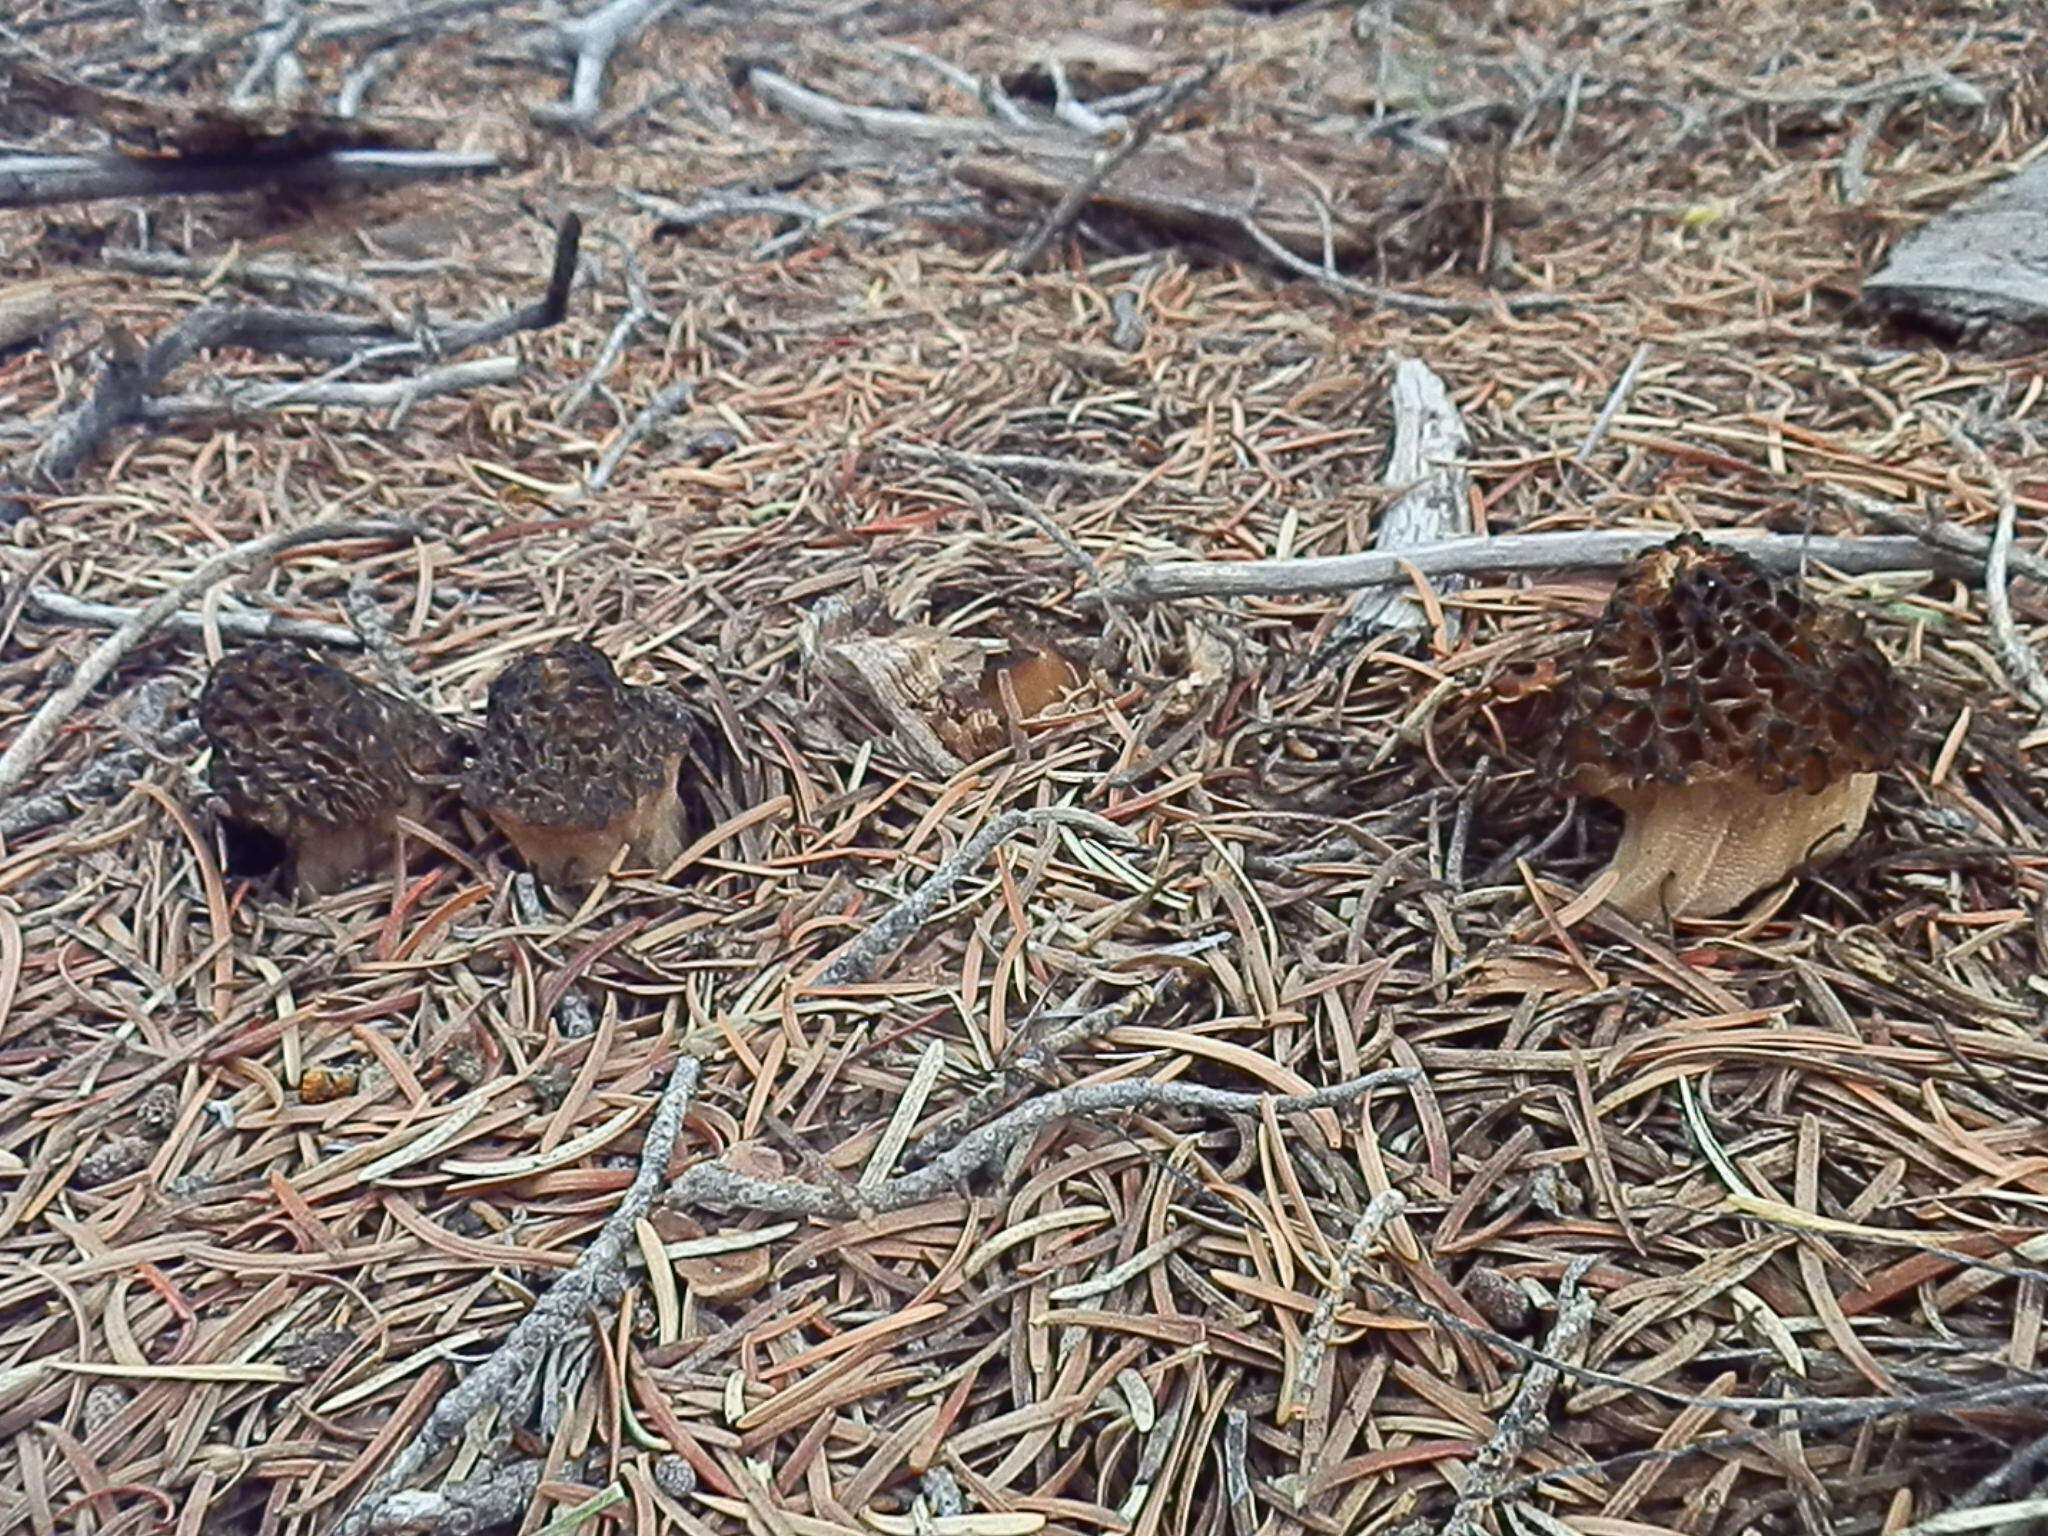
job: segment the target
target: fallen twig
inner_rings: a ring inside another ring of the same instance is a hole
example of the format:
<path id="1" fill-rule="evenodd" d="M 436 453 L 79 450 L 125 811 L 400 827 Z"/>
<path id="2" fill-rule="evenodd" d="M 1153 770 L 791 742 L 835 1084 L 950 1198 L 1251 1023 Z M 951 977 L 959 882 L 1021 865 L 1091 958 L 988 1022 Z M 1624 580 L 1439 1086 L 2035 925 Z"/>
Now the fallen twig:
<path id="1" fill-rule="evenodd" d="M 18 797 L 0 808 L 0 840 L 12 841 L 43 828 L 70 820 L 82 805 L 117 794 L 133 785 L 154 750 L 175 754 L 196 741 L 201 732 L 196 721 L 185 720 L 165 731 L 165 720 L 180 688 L 171 679 L 157 679 L 140 687 L 118 719 L 118 728 L 138 742 L 105 750 L 82 771 L 38 794 Z"/>
<path id="2" fill-rule="evenodd" d="M 604 451 L 584 485 L 565 502 L 565 506 L 577 505 L 590 495 L 604 490 L 628 452 L 661 423 L 683 409 L 694 395 L 696 380 L 685 375 L 671 381 L 618 433 Z"/>
<path id="3" fill-rule="evenodd" d="M 472 1419 L 489 1405 L 500 1409 L 500 1423 L 509 1428 L 521 1418 L 538 1384 L 542 1359 L 575 1328 L 623 1263 L 636 1226 L 658 1194 L 702 1066 L 696 1057 L 679 1058 L 646 1129 L 635 1178 L 592 1242 L 480 1366 L 440 1399 L 385 1472 L 335 1526 L 339 1536 L 365 1536 L 390 1498 L 461 1437 Z"/>
<path id="4" fill-rule="evenodd" d="M 1224 1115 L 1291 1114 L 1352 1103 L 1380 1088 L 1407 1084 L 1421 1075 L 1416 1068 L 1388 1068 L 1305 1094 L 1279 1095 L 1231 1091 L 1185 1082 L 1125 1081 L 1076 1085 L 1034 1099 L 966 1135 L 953 1148 L 916 1170 L 861 1191 L 862 1203 L 875 1212 L 893 1211 L 937 1197 L 959 1186 L 1053 1121 L 1137 1110 L 1182 1110 Z M 667 1199 L 676 1205 L 748 1210 L 772 1214 L 818 1216 L 853 1214 L 841 1191 L 803 1182 L 760 1179 L 708 1162 L 690 1168 L 671 1185 Z"/>
<path id="5" fill-rule="evenodd" d="M 311 380 L 281 384 L 241 384 L 225 387 L 218 396 L 196 395 L 168 397 L 145 401 L 140 414 L 141 421 L 162 424 L 228 420 L 246 412 L 294 407 L 403 411 L 419 400 L 509 382 L 519 377 L 521 365 L 515 357 L 494 356 L 457 363 L 408 377 L 366 382 Z"/>
<path id="6" fill-rule="evenodd" d="M 1260 561 L 1189 561 L 1135 566 L 1125 581 L 1096 594 L 1078 593 L 1076 602 L 1113 601 L 1139 604 L 1191 597 L 1298 596 L 1335 593 L 1400 581 L 1407 566 L 1426 576 L 1498 574 L 1617 567 L 1672 536 L 1669 530 L 1640 532 L 1594 531 L 1507 535 L 1499 538 L 1451 540 L 1396 552 Z M 1796 535 L 1748 535 L 1716 531 L 1705 534 L 1710 542 L 1738 549 L 1769 569 L 1795 570 L 1813 561 L 1850 574 L 1919 571 L 1955 572 L 1963 562 L 1913 537 L 1807 537 Z"/>
<path id="7" fill-rule="evenodd" d="M 1936 521 L 1926 514 L 1884 502 L 1838 485 L 1824 482 L 1822 489 L 1851 510 L 1879 525 L 1909 534 L 1931 549 L 1958 557 L 1965 569 L 1987 569 L 1992 541 L 1956 524 Z M 2015 547 L 2007 552 L 2011 570 L 2041 585 L 2048 585 L 2048 561 Z"/>
<path id="8" fill-rule="evenodd" d="M 170 252 L 112 248 L 102 253 L 101 262 L 110 267 L 149 276 L 184 277 L 210 282 L 232 282 L 256 289 L 309 290 L 347 301 L 374 306 L 382 304 L 382 296 L 366 286 L 339 275 L 310 268 L 260 261 L 236 261 L 223 264 L 218 257 L 195 257 Z"/>
<path id="9" fill-rule="evenodd" d="M 2048 711 L 2048 677 L 2037 654 L 2018 632 L 2010 602 L 2009 573 L 2018 509 L 2010 477 L 1956 421 L 1944 414 L 1939 421 L 1953 444 L 1971 460 L 1990 481 L 1997 506 L 1996 524 L 1986 552 L 1984 577 L 1986 616 L 1991 626 L 2001 662 L 2013 686 L 2036 711 Z"/>
<path id="10" fill-rule="evenodd" d="M 1651 344 L 1646 341 L 1638 345 L 1573 458 L 1574 465 L 1582 469 L 1587 466 L 1610 430 L 1613 422 L 1630 397 L 1651 350 Z"/>
<path id="11" fill-rule="evenodd" d="M 554 413 L 557 421 L 570 421 L 582 410 L 622 357 L 635 331 L 649 320 L 660 318 L 648 295 L 638 260 L 631 248 L 621 242 L 620 249 L 628 308 L 608 334 L 590 368 L 565 397 Z"/>
<path id="12" fill-rule="evenodd" d="M 26 779 L 55 740 L 65 721 L 101 681 L 111 674 L 125 656 L 192 599 L 241 568 L 270 559 L 287 550 L 311 543 L 368 539 L 408 539 L 416 534 L 411 525 L 391 522 L 325 523 L 278 532 L 220 551 L 148 605 L 133 614 L 80 663 L 64 687 L 48 698 L 0 757 L 0 798 L 12 794 Z"/>
<path id="13" fill-rule="evenodd" d="M 1379 514 L 1372 541 L 1375 552 L 1396 555 L 1471 533 L 1470 477 L 1461 461 L 1470 449 L 1469 433 L 1442 380 L 1420 360 L 1405 357 L 1397 359 L 1390 394 L 1394 421 L 1393 444 L 1381 483 L 1402 493 Z M 1427 614 L 1414 596 L 1398 587 L 1361 591 L 1338 620 L 1318 656 L 1325 661 L 1378 630 L 1419 633 L 1428 626 Z M 1452 577 L 1442 587 L 1455 592 L 1464 582 Z"/>
<path id="14" fill-rule="evenodd" d="M 613 0 L 587 15 L 555 24 L 554 33 L 561 52 L 574 61 L 570 97 L 567 103 L 534 106 L 528 110 L 533 120 L 544 125 L 580 129 L 588 127 L 602 111 L 605 74 L 616 51 L 677 5 L 678 0 Z"/>
<path id="15" fill-rule="evenodd" d="M 237 640 L 282 640 L 354 650 L 361 645 L 356 633 L 344 626 L 274 613 L 227 609 L 211 615 L 182 611 L 172 613 L 159 627 L 174 634 L 200 636 L 210 628 Z M 25 596 L 25 611 L 44 621 L 115 629 L 135 618 L 135 610 L 81 599 L 67 593 L 35 588 Z"/>
<path id="16" fill-rule="evenodd" d="M 960 845 L 930 876 L 831 960 L 808 985 L 820 988 L 846 986 L 865 980 L 882 958 L 923 926 L 954 887 L 975 870 L 996 846 L 1026 828 L 1054 824 L 1082 827 L 1114 841 L 1129 842 L 1131 834 L 1091 813 L 1068 807 L 1053 806 L 1004 812 Z"/>
<path id="17" fill-rule="evenodd" d="M 752 93 L 771 107 L 830 132 L 849 133 L 963 149 L 999 144 L 1073 147 L 1076 139 L 1065 132 L 1035 127 L 1017 127 L 988 120 L 865 106 L 844 102 L 811 89 L 766 66 L 754 64 L 744 76 Z"/>
<path id="18" fill-rule="evenodd" d="M 1310 279 L 1332 291 L 1400 312 L 1460 319 L 1486 314 L 1498 303 L 1512 314 L 1563 308 L 1574 302 L 1570 296 L 1559 294 L 1493 294 L 1489 303 L 1475 303 L 1403 292 L 1362 283 L 1335 270 L 1329 263 L 1317 264 L 1295 253 L 1265 230 L 1248 211 L 1239 215 L 1236 228 L 1264 254 L 1287 270 Z"/>
<path id="19" fill-rule="evenodd" d="M 1444 1529 L 1444 1536 L 1482 1536 L 1481 1513 L 1495 1503 L 1508 1473 L 1528 1445 L 1548 1431 L 1548 1402 L 1562 1377 L 1564 1365 L 1574 1361 L 1581 1350 L 1595 1310 L 1594 1297 L 1579 1286 L 1595 1260 L 1590 1256 L 1573 1259 L 1558 1284 L 1556 1321 L 1545 1343 L 1543 1360 L 1530 1364 L 1491 1436 L 1474 1459 L 1471 1474 Z"/>
<path id="20" fill-rule="evenodd" d="M 1068 228 L 1109 177 L 1143 150 L 1166 119 L 1191 97 L 1212 82 L 1224 61 L 1219 57 L 1173 82 L 1167 91 L 1131 123 L 1122 141 L 1098 159 L 1097 163 L 1063 195 L 1019 245 L 1007 264 L 1012 271 L 1025 271 L 1056 237 Z"/>
<path id="21" fill-rule="evenodd" d="M 581 219 L 570 213 L 559 227 L 547 285 L 537 301 L 492 320 L 450 325 L 419 335 L 406 335 L 379 321 L 261 306 L 217 306 L 194 312 L 139 353 L 124 333 L 114 333 L 100 384 L 87 400 L 60 420 L 37 447 L 16 456 L 3 477 L 16 485 L 56 488 L 69 480 L 114 430 L 151 417 L 150 394 L 176 369 L 203 351 L 233 346 L 281 354 L 339 361 L 358 359 L 373 348 L 381 362 L 444 358 L 526 331 L 548 328 L 563 318 L 580 248 Z M 349 386 L 350 394 L 328 396 L 335 402 L 389 404 L 404 397 L 404 384 L 388 395 L 363 396 L 364 386 Z M 496 359 L 482 377 L 502 377 L 508 360 Z M 332 391 L 338 386 L 322 380 L 291 388 Z M 473 370 L 456 377 L 467 384 L 483 381 Z M 448 370 L 441 370 L 440 383 L 448 383 Z"/>

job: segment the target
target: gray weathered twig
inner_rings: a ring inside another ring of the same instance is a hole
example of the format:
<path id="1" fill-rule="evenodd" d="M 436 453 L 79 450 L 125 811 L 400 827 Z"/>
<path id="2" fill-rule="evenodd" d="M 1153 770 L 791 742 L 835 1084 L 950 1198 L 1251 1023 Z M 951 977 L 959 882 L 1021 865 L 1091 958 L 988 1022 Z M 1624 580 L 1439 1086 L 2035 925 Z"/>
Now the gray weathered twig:
<path id="1" fill-rule="evenodd" d="M 1169 116 L 1199 91 L 1208 87 L 1224 61 L 1219 57 L 1174 81 L 1165 93 L 1131 123 L 1122 141 L 1099 158 L 1095 165 L 1069 189 L 1026 236 L 1007 263 L 1011 271 L 1024 271 L 1079 215 L 1083 207 L 1115 172 L 1142 151 Z"/>
<path id="2" fill-rule="evenodd" d="M 997 845 L 1028 827 L 1057 824 L 1081 827 L 1118 842 L 1129 842 L 1131 834 L 1091 813 L 1067 807 L 1054 806 L 1004 812 L 970 837 L 915 890 L 908 894 L 836 956 L 808 985 L 827 988 L 850 985 L 865 980 L 882 958 L 922 927 L 955 887 L 979 867 Z"/>
<path id="3" fill-rule="evenodd" d="M 251 305 L 225 305 L 198 310 L 158 337 L 143 353 L 122 334 L 115 335 L 100 384 L 85 402 L 58 421 L 40 445 L 11 459 L 0 478 L 20 486 L 58 487 L 70 480 L 113 431 L 150 417 L 152 394 L 175 370 L 204 351 L 233 346 L 274 353 L 336 361 L 356 359 L 373 348 L 382 362 L 445 358 L 505 339 L 516 332 L 549 328 L 563 319 L 580 249 L 581 219 L 570 213 L 559 227 L 547 285 L 539 298 L 520 309 L 490 320 L 450 325 L 419 335 L 402 334 L 380 321 Z M 503 374 L 505 360 L 489 360 L 491 377 Z M 298 387 L 335 389 L 331 382 Z M 477 383 L 473 372 L 457 378 Z"/>
<path id="4" fill-rule="evenodd" d="M 404 1488 L 423 1468 L 453 1445 L 485 1406 L 496 1405 L 508 1426 L 522 1416 L 538 1382 L 540 1361 L 573 1330 L 623 1264 L 635 1227 L 658 1195 L 702 1065 L 695 1057 L 680 1058 L 646 1128 L 636 1177 L 589 1246 L 497 1347 L 492 1355 L 442 1398 L 373 1487 L 361 1497 L 336 1526 L 338 1536 L 365 1536 L 392 1494 Z"/>
<path id="5" fill-rule="evenodd" d="M 1575 1363 L 1595 1311 L 1594 1297 L 1579 1286 L 1595 1259 L 1583 1255 L 1568 1266 L 1559 1282 L 1557 1317 L 1542 1353 L 1548 1358 L 1531 1364 L 1488 1441 L 1475 1458 L 1469 1479 L 1444 1529 L 1444 1536 L 1483 1536 L 1478 1516 L 1499 1497 L 1505 1479 L 1527 1445 L 1548 1430 L 1548 1403 L 1562 1376 L 1564 1364 Z"/>
<path id="6" fill-rule="evenodd" d="M 1451 540 L 1397 552 L 1258 561 L 1183 561 L 1134 567 L 1124 581 L 1107 587 L 1099 600 L 1091 592 L 1077 595 L 1076 601 L 1107 600 L 1138 604 L 1194 597 L 1299 596 L 1335 593 L 1402 580 L 1407 565 L 1426 575 L 1494 575 L 1549 570 L 1615 568 L 1672 537 L 1672 530 L 1618 531 L 1590 530 Z M 1768 568 L 1793 571 L 1815 561 L 1849 574 L 1920 571 L 1969 572 L 1969 563 L 1910 536 L 1808 537 L 1796 535 L 1748 535 L 1715 531 L 1705 535 L 1710 542 L 1738 549 Z"/>
<path id="7" fill-rule="evenodd" d="M 1469 474 L 1461 461 L 1470 448 L 1469 433 L 1442 380 L 1419 359 L 1398 358 L 1390 393 L 1394 421 L 1393 444 L 1382 482 L 1403 492 L 1379 514 L 1372 542 L 1375 552 L 1392 555 L 1472 533 Z M 1428 622 L 1421 604 L 1406 591 L 1395 588 L 1361 590 L 1340 618 L 1320 651 L 1324 659 L 1377 630 L 1422 631 Z M 1443 582 L 1443 591 L 1456 591 L 1464 582 L 1455 576 Z"/>
<path id="8" fill-rule="evenodd" d="M 344 626 L 270 612 L 228 608 L 209 616 L 187 611 L 173 612 L 159 627 L 173 634 L 202 636 L 210 626 L 226 637 L 249 641 L 281 640 L 346 649 L 359 648 L 358 634 Z M 45 621 L 115 629 L 135 618 L 135 610 L 81 599 L 64 592 L 34 589 L 24 599 L 25 612 Z"/>
<path id="9" fill-rule="evenodd" d="M 569 102 L 531 107 L 529 114 L 535 122 L 550 126 L 582 129 L 594 122 L 602 109 L 605 74 L 615 53 L 677 4 L 679 0 L 613 0 L 587 15 L 558 24 L 553 31 L 561 51 L 574 61 Z"/>
<path id="10" fill-rule="evenodd" d="M 1283 1115 L 1349 1104 L 1378 1089 L 1406 1084 L 1420 1076 L 1416 1069 L 1391 1067 L 1305 1094 L 1276 1095 L 1224 1090 L 1186 1082 L 1124 1081 L 1078 1085 L 1043 1095 L 970 1132 L 948 1151 L 918 1169 L 860 1192 L 863 1204 L 877 1213 L 899 1209 L 932 1199 L 955 1188 L 1054 1121 L 1138 1110 L 1180 1110 L 1222 1115 L 1256 1115 L 1268 1107 Z M 740 1174 L 715 1163 L 699 1163 L 672 1184 L 668 1197 L 674 1204 L 812 1216 L 851 1214 L 849 1203 L 840 1191 L 799 1181 L 768 1180 Z"/>

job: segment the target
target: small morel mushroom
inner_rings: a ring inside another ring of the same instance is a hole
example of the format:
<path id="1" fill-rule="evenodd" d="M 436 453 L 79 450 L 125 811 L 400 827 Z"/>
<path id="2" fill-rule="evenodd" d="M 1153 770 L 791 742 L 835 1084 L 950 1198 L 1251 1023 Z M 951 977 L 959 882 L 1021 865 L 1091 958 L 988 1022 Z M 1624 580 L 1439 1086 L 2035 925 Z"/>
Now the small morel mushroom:
<path id="1" fill-rule="evenodd" d="M 1893 763 L 1910 718 L 1910 700 L 1854 615 L 1815 604 L 1798 583 L 1688 533 L 1634 561 L 1567 673 L 1551 763 L 1558 777 L 1579 792 L 1606 799 L 1623 811 L 1627 822 L 1612 864 L 1619 877 L 1608 901 L 1629 916 L 1716 917 L 1791 873 L 1844 851 L 1863 826 L 1880 772 Z"/>
<path id="2" fill-rule="evenodd" d="M 377 865 L 390 849 L 400 816 L 419 820 L 427 810 L 434 779 L 449 768 L 454 738 L 444 725 L 419 706 L 371 688 L 295 645 L 264 643 L 230 651 L 213 670 L 198 702 L 199 722 L 212 747 L 211 781 L 231 820 L 260 830 L 285 844 L 301 891 L 322 892 L 340 889 Z"/>
<path id="3" fill-rule="evenodd" d="M 692 726 L 681 711 L 652 692 L 624 685 L 607 656 L 585 643 L 565 643 L 516 659 L 491 685 L 483 734 L 464 788 L 466 798 L 502 831 L 541 880 L 554 888 L 581 889 L 595 882 L 622 851 L 640 865 L 663 867 L 683 852 L 686 817 L 677 780 L 692 743 Z"/>

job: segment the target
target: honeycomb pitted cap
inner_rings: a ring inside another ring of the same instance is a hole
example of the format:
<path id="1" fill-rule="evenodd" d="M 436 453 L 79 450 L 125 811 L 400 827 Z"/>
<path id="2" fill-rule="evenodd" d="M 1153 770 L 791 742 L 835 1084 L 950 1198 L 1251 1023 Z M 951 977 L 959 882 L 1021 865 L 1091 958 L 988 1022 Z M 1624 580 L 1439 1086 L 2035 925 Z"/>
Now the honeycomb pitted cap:
<path id="1" fill-rule="evenodd" d="M 585 643 L 567 642 L 522 656 L 510 664 L 490 687 L 484 730 L 463 788 L 466 799 L 501 828 L 546 883 L 573 887 L 594 881 L 622 848 L 648 862 L 663 863 L 680 851 L 684 816 L 676 781 L 693 736 L 683 710 L 654 691 L 625 685 L 607 655 Z"/>
<path id="2" fill-rule="evenodd" d="M 1713 778 L 1743 776 L 1771 793 L 1797 789 L 1813 795 L 1851 775 L 1880 772 L 1893 764 L 1911 717 L 1908 696 L 1855 615 L 1816 604 L 1795 580 L 1768 572 L 1747 557 L 1687 533 L 1639 557 L 1627 570 L 1568 673 L 1550 765 L 1558 778 L 1597 794 L 1605 786 L 1685 785 Z"/>
<path id="3" fill-rule="evenodd" d="M 420 814 L 431 782 L 449 770 L 453 733 L 422 707 L 372 688 L 294 644 L 268 642 L 230 650 L 212 671 L 198 701 L 198 721 L 213 750 L 210 779 L 231 817 L 284 840 L 295 856 L 302 885 L 329 890 L 361 871 L 381 840 L 392 835 L 397 816 Z"/>

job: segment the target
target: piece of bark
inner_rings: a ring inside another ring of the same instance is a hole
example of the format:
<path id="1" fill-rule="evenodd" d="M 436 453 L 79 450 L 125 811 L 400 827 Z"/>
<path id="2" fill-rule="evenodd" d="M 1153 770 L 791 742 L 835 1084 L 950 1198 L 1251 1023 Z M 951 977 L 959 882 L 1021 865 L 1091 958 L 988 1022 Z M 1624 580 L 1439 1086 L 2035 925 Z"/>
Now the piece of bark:
<path id="1" fill-rule="evenodd" d="M 1380 513 L 1372 544 L 1375 552 L 1398 555 L 1402 550 L 1471 534 L 1469 474 L 1460 462 L 1469 450 L 1469 434 L 1442 380 L 1419 359 L 1398 358 L 1390 393 L 1394 418 L 1393 443 L 1382 484 L 1405 490 Z M 1325 655 L 1386 630 L 1424 633 L 1430 620 L 1406 583 L 1364 589 L 1354 596 L 1323 649 Z M 1434 578 L 1438 593 L 1456 592 L 1465 585 L 1464 577 L 1453 575 Z M 1456 639 L 1459 616 L 1448 610 L 1443 617 L 1448 638 Z"/>
<path id="2" fill-rule="evenodd" d="M 2048 329 L 2048 162 L 2040 162 L 1932 220 L 1899 243 L 1883 267 L 1864 283 L 1865 298 L 1883 310 L 1907 316 L 1970 340 Z"/>

